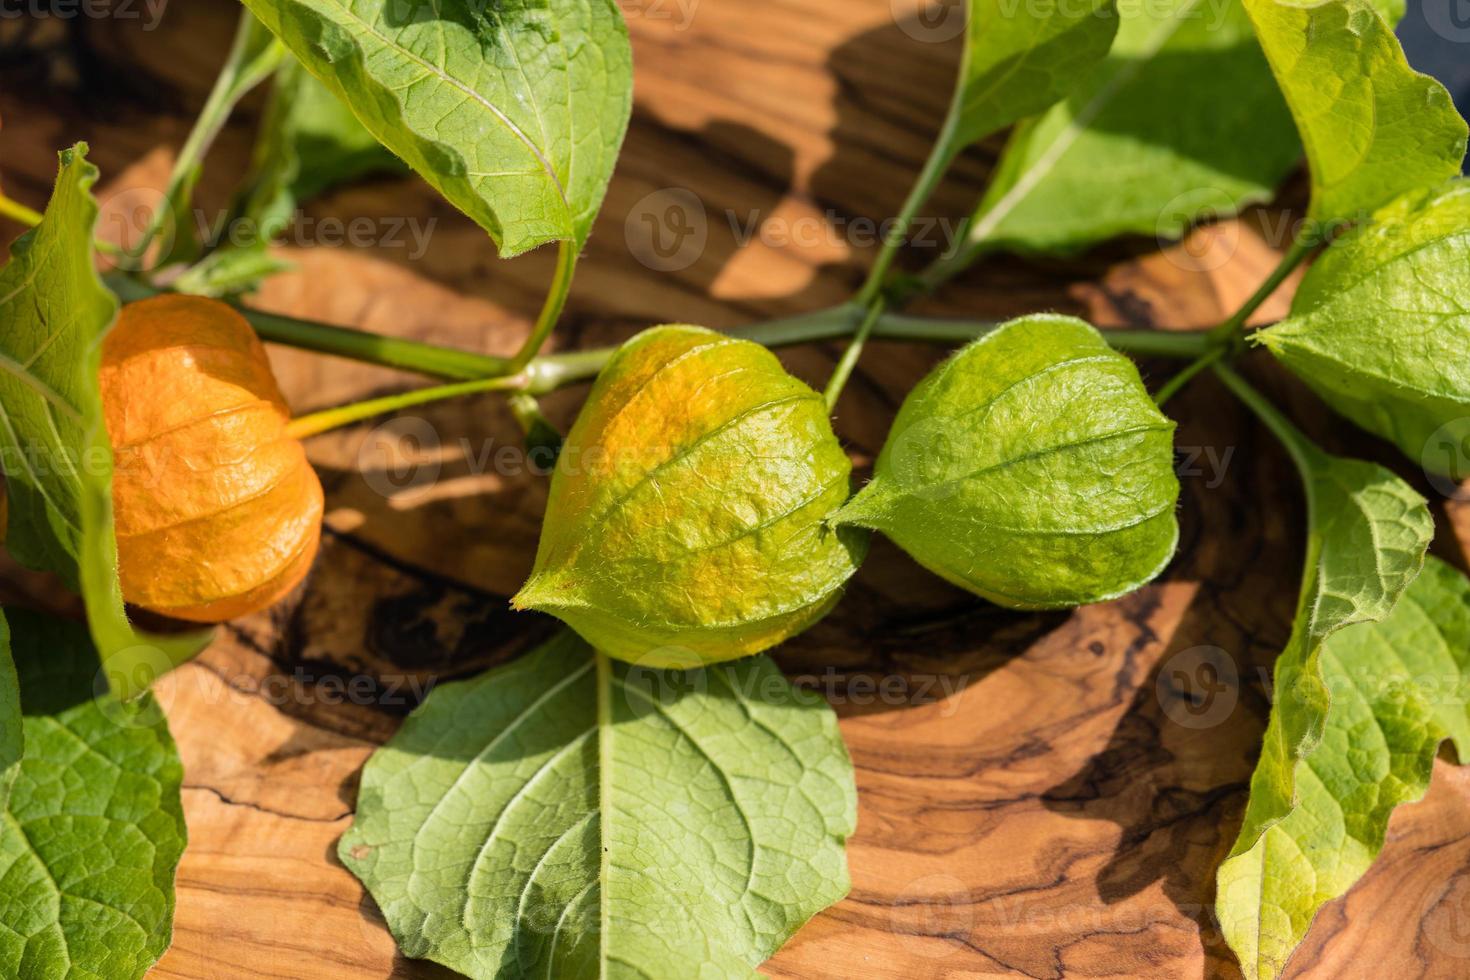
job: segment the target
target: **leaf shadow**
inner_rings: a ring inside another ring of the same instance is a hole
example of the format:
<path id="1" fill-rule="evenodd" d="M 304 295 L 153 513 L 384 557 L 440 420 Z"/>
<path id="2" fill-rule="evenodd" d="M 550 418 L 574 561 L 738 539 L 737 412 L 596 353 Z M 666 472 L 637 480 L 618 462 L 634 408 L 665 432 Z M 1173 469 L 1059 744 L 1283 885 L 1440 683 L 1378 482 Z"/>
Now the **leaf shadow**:
<path id="1" fill-rule="evenodd" d="M 1177 445 L 1227 447 L 1233 450 L 1229 481 L 1212 488 L 1207 480 L 1181 477 L 1181 549 L 1167 579 L 1197 584 L 1189 606 L 1119 716 L 1105 744 L 1077 771 L 1044 790 L 1039 797 L 1048 811 L 1080 821 L 1107 821 L 1117 826 L 1118 842 L 1094 877 L 1099 900 L 1109 907 L 1132 899 L 1158 884 L 1165 898 L 1198 924 L 1205 978 L 1240 976 L 1213 914 L 1215 870 L 1230 850 L 1240 824 L 1270 705 L 1271 667 L 1290 631 L 1303 516 L 1302 503 L 1287 495 L 1294 479 L 1289 463 L 1270 437 L 1236 405 L 1219 410 L 1224 391 L 1208 378 L 1180 395 L 1170 411 L 1182 420 Z M 1253 504 L 1261 499 L 1280 502 L 1270 510 Z"/>

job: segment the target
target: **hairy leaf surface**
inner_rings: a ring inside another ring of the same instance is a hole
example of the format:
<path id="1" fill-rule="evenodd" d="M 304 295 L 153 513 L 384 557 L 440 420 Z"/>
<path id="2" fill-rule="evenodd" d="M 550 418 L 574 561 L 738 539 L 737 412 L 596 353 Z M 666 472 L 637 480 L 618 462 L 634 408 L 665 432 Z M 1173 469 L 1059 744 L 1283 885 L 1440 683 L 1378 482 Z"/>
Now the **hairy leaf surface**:
<path id="1" fill-rule="evenodd" d="M 1438 184 L 1459 173 L 1465 157 L 1467 128 L 1441 83 L 1411 69 L 1389 23 L 1369 0 L 1242 0 L 1295 119 L 1313 176 L 1309 217 L 1319 222 L 1358 221 L 1407 191 Z"/>
<path id="2" fill-rule="evenodd" d="M 808 919 L 848 893 L 844 842 L 856 823 L 853 773 L 832 712 L 820 698 L 795 691 L 766 657 L 679 673 L 630 667 L 599 655 L 568 633 L 521 660 L 466 682 L 439 686 L 365 769 L 356 822 L 340 844 L 341 859 L 369 888 L 406 955 L 434 960 L 473 977 L 542 976 L 571 980 L 611 977 L 747 977 Z"/>
<path id="3" fill-rule="evenodd" d="M 1249 980 L 1278 977 L 1320 907 L 1345 893 L 1366 871 L 1383 847 L 1389 819 L 1396 807 L 1420 799 L 1428 789 L 1433 761 L 1441 742 L 1451 738 L 1462 761 L 1470 757 L 1470 585 L 1458 570 L 1432 558 L 1387 617 L 1377 623 L 1361 623 L 1336 633 L 1324 642 L 1319 663 L 1333 700 L 1320 741 L 1299 767 L 1297 802 L 1291 812 L 1219 867 L 1216 915 Z"/>
<path id="4" fill-rule="evenodd" d="M 690 666 L 757 653 L 810 626 L 829 610 L 866 552 L 866 535 L 855 530 L 837 533 L 825 523 L 849 495 L 850 461 L 832 432 L 823 397 L 786 372 L 775 355 L 760 345 L 689 326 L 662 326 L 645 331 L 624 344 L 603 370 L 564 445 L 553 480 L 533 575 L 514 601 L 518 608 L 537 608 L 560 617 L 601 650 L 621 659 L 650 666 Z"/>
<path id="5" fill-rule="evenodd" d="M 1290 319 L 1253 335 L 1335 409 L 1364 428 L 1391 441 L 1427 470 L 1461 479 L 1468 477 L 1470 438 L 1470 283 L 1465 260 L 1470 247 L 1470 183 L 1458 180 L 1435 191 L 1417 191 L 1383 209 L 1372 220 L 1335 242 L 1308 272 L 1296 296 Z"/>
<path id="6" fill-rule="evenodd" d="M 83 593 L 93 634 L 115 689 L 124 696 L 141 690 L 164 670 L 194 655 L 209 641 L 210 633 L 155 638 L 134 632 L 126 617 L 118 581 L 112 494 L 112 452 L 102 413 L 98 384 L 102 339 L 116 317 L 117 301 L 102 284 L 93 264 L 93 232 L 98 208 L 90 192 L 98 171 L 85 159 L 86 145 L 63 152 L 55 191 L 40 225 L 14 243 L 11 260 L 0 272 L 0 314 L 7 326 L 0 342 L 0 430 L 10 502 L 7 547 L 24 565 L 58 574 Z"/>
<path id="7" fill-rule="evenodd" d="M 1384 620 L 1419 573 L 1433 532 L 1433 519 L 1424 499 L 1399 477 L 1378 465 L 1326 455 L 1282 419 L 1278 433 L 1286 438 L 1305 485 L 1308 504 L 1308 540 L 1303 586 L 1291 636 L 1275 667 L 1274 700 L 1261 756 L 1254 773 L 1245 818 L 1231 856 L 1251 850 L 1267 829 L 1290 813 L 1299 797 L 1304 760 L 1319 743 L 1335 689 L 1329 690 L 1320 663 L 1324 642 L 1344 628 Z"/>
<path id="8" fill-rule="evenodd" d="M 7 976 L 88 980 L 127 980 L 142 977 L 170 945 L 176 867 L 186 843 L 180 796 L 183 769 L 163 715 L 149 695 L 125 704 L 110 696 L 93 699 L 99 661 L 83 626 L 12 610 L 13 648 L 21 682 L 26 750 L 8 804 L 0 814 L 0 956 Z"/>
<path id="9" fill-rule="evenodd" d="M 1081 79 L 1067 100 L 1017 128 L 967 234 L 970 250 L 1009 249 L 1032 252 L 1069 252 L 1121 234 L 1176 236 L 1201 215 L 1229 214 L 1245 204 L 1267 199 L 1301 153 L 1292 122 L 1239 1 L 1164 0 L 1119 5 L 1121 23 L 1110 55 Z"/>
<path id="10" fill-rule="evenodd" d="M 553 240 L 584 244 L 610 178 L 631 111 L 632 65 L 626 27 L 614 0 L 523 0 L 489 5 L 462 0 L 244 0 L 248 6 L 328 88 L 354 112 L 371 133 L 489 233 L 507 258 Z"/>
<path id="11" fill-rule="evenodd" d="M 1113 351 L 1093 327 L 1075 318 L 1041 315 L 1014 320 L 963 349 L 921 382 L 904 402 L 876 465 L 874 478 L 838 515 L 836 520 L 882 531 L 918 561 L 951 582 L 1002 605 L 1020 608 L 1057 608 L 1104 600 L 1131 591 L 1156 576 L 1172 556 L 1179 537 L 1175 509 L 1179 488 L 1173 465 L 1172 422 L 1159 413 L 1131 361 Z"/>

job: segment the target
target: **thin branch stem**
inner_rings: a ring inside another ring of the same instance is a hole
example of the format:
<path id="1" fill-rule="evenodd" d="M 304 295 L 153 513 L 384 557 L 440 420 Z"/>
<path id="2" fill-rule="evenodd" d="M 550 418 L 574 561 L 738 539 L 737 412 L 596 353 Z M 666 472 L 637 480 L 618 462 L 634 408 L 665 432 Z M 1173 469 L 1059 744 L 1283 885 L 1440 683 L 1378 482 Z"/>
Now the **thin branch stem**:
<path id="1" fill-rule="evenodd" d="M 1267 398 L 1225 363 L 1216 363 L 1213 367 L 1214 372 L 1231 391 L 1269 428 L 1290 454 L 1306 485 L 1310 488 L 1309 474 L 1313 471 L 1313 455 L 1317 451 L 1308 438 Z"/>
<path id="2" fill-rule="evenodd" d="M 954 144 L 958 119 L 958 104 L 952 105 L 941 132 L 937 138 L 922 170 L 898 214 L 892 234 L 885 236 L 881 249 L 863 285 L 853 302 L 860 307 L 869 308 L 879 299 L 887 283 L 887 277 L 899 248 L 907 238 L 908 230 L 921 207 L 930 199 L 955 156 Z"/>
<path id="3" fill-rule="evenodd" d="M 44 219 L 42 214 L 17 201 L 12 199 L 0 192 L 0 216 L 6 217 L 28 227 L 34 228 Z"/>
<path id="4" fill-rule="evenodd" d="M 269 313 L 237 305 L 238 309 L 263 340 L 354 360 L 456 381 L 498 377 L 513 373 L 508 359 L 411 340 L 380 335 L 351 328 L 331 325 Z M 161 292 L 128 277 L 115 274 L 107 278 L 107 285 L 126 303 L 157 295 Z"/>
<path id="5" fill-rule="evenodd" d="M 1240 331 L 1249 319 L 1276 291 L 1295 269 L 1315 251 L 1316 246 L 1297 238 L 1283 255 L 1276 268 L 1238 311 L 1211 331 L 1210 337 L 1217 342 L 1234 344 Z"/>
<path id="6" fill-rule="evenodd" d="M 884 311 L 886 304 L 881 296 L 874 300 L 835 368 L 824 391 L 824 399 L 829 413 L 833 410 L 860 357 L 869 336 Z"/>
<path id="7" fill-rule="evenodd" d="M 188 204 L 198 168 L 240 99 L 273 72 L 284 56 L 284 48 L 278 40 L 270 37 L 248 9 L 242 9 L 235 36 L 225 62 L 202 109 L 176 158 L 164 191 L 163 205 L 153 213 L 138 242 L 126 252 L 135 261 L 141 260 L 170 217 L 182 221 L 182 215 L 172 215 L 174 209 Z"/>
<path id="8" fill-rule="evenodd" d="M 400 411 L 407 408 L 474 394 L 498 391 L 525 391 L 527 383 L 526 375 L 517 374 L 504 377 L 479 380 L 421 389 L 359 402 L 298 417 L 287 425 L 286 432 L 291 438 L 304 439 L 362 421 Z"/>
<path id="9" fill-rule="evenodd" d="M 515 372 L 522 370 L 539 352 L 554 330 L 564 309 L 574 276 L 578 253 L 575 243 L 567 239 L 558 243 L 558 259 L 551 286 L 544 304 L 534 327 L 519 351 L 511 360 L 509 370 Z"/>
<path id="10" fill-rule="evenodd" d="M 1160 388 L 1154 395 L 1155 404 L 1162 407 L 1197 375 L 1221 359 L 1227 350 L 1224 346 L 1217 346 L 1203 354 L 1187 365 Z"/>

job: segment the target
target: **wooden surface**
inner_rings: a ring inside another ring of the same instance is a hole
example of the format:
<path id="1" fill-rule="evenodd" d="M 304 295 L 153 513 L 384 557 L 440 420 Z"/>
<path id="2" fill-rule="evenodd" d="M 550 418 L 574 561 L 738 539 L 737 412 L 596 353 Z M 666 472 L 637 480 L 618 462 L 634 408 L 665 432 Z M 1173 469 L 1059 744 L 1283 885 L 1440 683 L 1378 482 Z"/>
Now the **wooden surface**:
<path id="1" fill-rule="evenodd" d="M 881 541 L 835 614 L 777 654 L 792 677 L 830 692 L 857 769 L 861 826 L 850 847 L 853 894 L 811 923 L 764 970 L 780 978 L 1236 976 L 1210 915 L 1214 868 L 1234 838 L 1267 706 L 1268 666 L 1286 637 L 1300 559 L 1301 508 L 1293 475 L 1278 449 L 1211 380 L 1203 380 L 1174 400 L 1184 470 L 1181 554 L 1160 582 L 1122 601 L 1065 615 L 1010 614 L 944 587 Z M 545 489 L 540 476 L 495 463 L 494 449 L 519 443 L 508 413 L 488 397 L 420 412 L 437 437 L 402 470 L 369 426 L 312 443 L 329 494 L 327 543 L 309 584 L 287 605 L 229 627 L 216 647 L 158 686 L 184 757 L 190 845 L 180 870 L 174 946 L 154 972 L 166 978 L 442 976 L 442 971 L 399 957 L 372 904 L 333 855 L 352 814 L 359 768 L 435 678 L 463 677 L 518 654 L 550 629 L 546 619 L 509 613 L 505 600 L 529 568 Z M 614 342 L 651 323 L 680 320 L 720 327 L 828 306 L 853 290 L 872 251 L 809 232 L 847 219 L 891 215 L 917 170 L 946 99 L 957 49 L 930 41 L 902 0 L 633 1 L 628 7 L 639 89 L 631 134 L 572 298 L 563 346 Z M 154 32 L 135 21 L 0 22 L 0 182 L 31 205 L 44 203 L 59 146 L 90 139 L 114 218 L 160 181 L 221 60 L 235 12 L 225 0 L 172 3 Z M 404 249 L 290 248 L 299 270 L 272 283 L 259 302 L 280 311 L 505 353 L 517 346 L 551 271 L 549 253 L 501 263 L 484 235 L 413 179 L 367 181 L 310 205 L 309 216 L 436 219 L 426 253 L 411 260 Z M 1289 972 L 1319 978 L 1470 976 L 1470 776 L 1441 759 L 1428 800 L 1396 815 L 1385 855 L 1352 894 L 1324 910 Z M 1111 325 L 1206 326 L 1244 298 L 1270 267 L 1273 212 L 1196 233 L 1185 246 L 1119 245 L 1066 264 L 994 260 L 929 308 L 987 318 L 1055 308 Z M 861 466 L 871 459 L 903 394 L 940 354 L 931 348 L 877 345 L 838 408 L 838 428 Z M 657 272 L 631 255 L 650 193 L 688 190 L 706 210 L 707 245 L 687 269 Z M 410 383 L 389 372 L 276 349 L 272 352 L 294 406 L 307 410 Z M 219 208 L 247 156 L 258 99 L 224 133 L 201 191 L 205 206 Z M 1257 370 L 1331 448 L 1388 459 L 1377 444 L 1329 421 L 1301 390 Z M 1238 678 L 1202 716 L 1186 707 L 1198 647 L 1220 647 L 1238 667 Z M 934 204 L 934 214 L 962 214 L 994 157 L 993 146 L 970 153 Z M 838 351 L 827 346 L 789 352 L 791 369 L 820 384 Z M 1435 548 L 1462 566 L 1470 521 L 1451 511 Z M 54 584 L 11 576 L 4 596 L 58 601 Z M 569 420 L 582 394 L 572 390 L 551 400 L 552 414 Z M 746 244 L 734 232 L 753 219 L 761 234 Z M 886 679 L 887 703 L 876 703 L 869 685 Z M 1156 382 L 1171 366 L 1144 365 Z"/>

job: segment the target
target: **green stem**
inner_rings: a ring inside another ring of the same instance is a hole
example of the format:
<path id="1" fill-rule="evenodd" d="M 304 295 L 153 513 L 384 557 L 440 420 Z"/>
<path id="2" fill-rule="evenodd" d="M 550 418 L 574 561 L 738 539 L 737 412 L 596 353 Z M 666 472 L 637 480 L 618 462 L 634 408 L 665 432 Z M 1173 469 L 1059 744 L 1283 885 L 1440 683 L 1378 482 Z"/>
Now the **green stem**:
<path id="1" fill-rule="evenodd" d="M 511 360 L 509 370 L 513 372 L 520 371 L 535 358 L 555 328 L 565 306 L 572 282 L 578 257 L 576 245 L 567 239 L 558 243 L 558 257 L 551 287 L 536 323 L 520 350 Z"/>
<path id="2" fill-rule="evenodd" d="M 1314 467 L 1312 456 L 1316 451 L 1307 437 L 1268 399 L 1225 363 L 1217 363 L 1213 366 L 1214 372 L 1231 391 L 1268 427 L 1287 450 L 1310 492 L 1310 475 Z"/>
<path id="3" fill-rule="evenodd" d="M 968 243 L 967 239 L 972 222 L 968 217 L 958 230 L 954 247 L 947 251 L 915 277 L 915 282 L 920 292 L 926 295 L 933 293 L 972 264 L 981 251 L 981 247 Z"/>
<path id="4" fill-rule="evenodd" d="M 280 42 L 271 37 L 247 9 L 243 8 L 231 48 L 209 95 L 175 161 L 164 191 L 164 205 L 152 215 L 139 240 L 127 253 L 135 262 L 143 257 L 174 211 L 187 206 L 199 166 L 240 99 L 273 72 L 283 58 L 284 49 Z"/>
<path id="5" fill-rule="evenodd" d="M 238 309 L 263 340 L 362 362 L 453 380 L 474 380 L 502 376 L 511 373 L 509 359 L 416 341 L 379 335 L 351 328 L 330 325 L 269 313 L 237 305 Z M 126 276 L 107 276 L 107 285 L 123 302 L 133 302 L 159 295 L 160 291 Z"/>
<path id="6" fill-rule="evenodd" d="M 1180 390 L 1201 372 L 1222 358 L 1226 350 L 1224 346 L 1217 346 L 1198 357 L 1175 375 L 1154 394 L 1154 401 L 1161 408 Z"/>
<path id="7" fill-rule="evenodd" d="M 1248 320 L 1276 291 L 1290 274 L 1313 253 L 1316 247 L 1299 238 L 1294 240 L 1271 274 L 1236 313 L 1212 330 L 1210 335 L 1213 340 L 1220 343 L 1235 343 L 1238 334 Z"/>
<path id="8" fill-rule="evenodd" d="M 406 408 L 469 395 L 497 391 L 525 391 L 528 379 L 525 375 L 517 374 L 499 378 L 484 379 L 422 389 L 359 402 L 298 417 L 288 424 L 286 431 L 291 438 L 303 439 L 362 421 L 399 411 Z"/>
<path id="9" fill-rule="evenodd" d="M 344 327 L 329 326 L 237 306 L 263 340 L 441 378 L 457 380 L 474 380 L 500 377 L 513 373 L 509 359 L 416 341 L 379 335 Z"/>
<path id="10" fill-rule="evenodd" d="M 958 118 L 958 108 L 953 104 L 943 127 L 920 174 L 901 208 L 892 234 L 885 236 L 882 247 L 861 289 L 854 300 L 856 305 L 866 308 L 872 307 L 884 290 L 889 272 L 901 244 L 906 240 L 909 228 L 921 207 L 927 202 L 942 179 L 954 157 L 954 143 Z"/>
<path id="11" fill-rule="evenodd" d="M 835 368 L 824 391 L 824 397 L 829 413 L 833 410 L 860 357 L 867 340 L 877 322 L 884 312 L 886 304 L 881 297 L 874 301 Z"/>
<path id="12" fill-rule="evenodd" d="M 28 227 L 35 228 L 42 220 L 42 214 L 12 199 L 0 192 L 0 216 L 9 218 Z"/>

